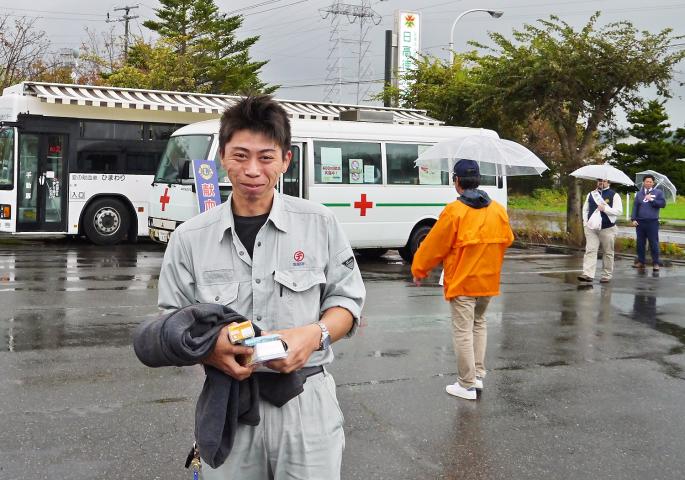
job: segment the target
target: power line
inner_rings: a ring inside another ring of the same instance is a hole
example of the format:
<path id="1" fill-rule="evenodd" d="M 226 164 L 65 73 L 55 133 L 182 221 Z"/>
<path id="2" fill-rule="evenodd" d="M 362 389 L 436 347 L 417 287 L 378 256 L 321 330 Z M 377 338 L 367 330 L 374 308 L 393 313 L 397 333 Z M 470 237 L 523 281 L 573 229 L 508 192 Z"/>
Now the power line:
<path id="1" fill-rule="evenodd" d="M 108 11 L 106 21 L 107 23 L 118 22 L 125 22 L 124 47 L 124 63 L 127 59 L 129 36 L 129 21 L 140 17 L 136 15 L 134 16 L 129 15 L 130 10 L 139 8 L 137 5 L 135 6 L 126 6 L 112 9 L 115 11 L 125 11 L 124 15 L 120 18 L 111 20 Z"/>

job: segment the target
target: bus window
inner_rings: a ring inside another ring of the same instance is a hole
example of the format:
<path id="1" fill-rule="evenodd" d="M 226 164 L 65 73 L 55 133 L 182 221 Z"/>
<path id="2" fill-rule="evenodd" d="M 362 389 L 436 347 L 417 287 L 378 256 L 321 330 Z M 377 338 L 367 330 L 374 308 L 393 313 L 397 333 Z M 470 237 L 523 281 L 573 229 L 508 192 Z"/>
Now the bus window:
<path id="1" fill-rule="evenodd" d="M 143 140 L 143 124 L 135 123 L 112 122 L 98 121 L 81 121 L 81 138 L 91 138 L 103 140 Z"/>
<path id="2" fill-rule="evenodd" d="M 152 124 L 148 126 L 149 130 L 148 138 L 151 140 L 167 141 L 171 136 L 173 132 L 183 125 L 169 124 Z"/>
<path id="3" fill-rule="evenodd" d="M 0 189 L 11 189 L 13 185 L 14 159 L 14 128 L 4 128 L 0 130 Z"/>
<path id="4" fill-rule="evenodd" d="M 156 171 L 159 158 L 159 154 L 152 152 L 129 152 L 125 154 L 126 160 L 125 159 L 126 171 L 129 174 L 137 174 L 154 175 Z"/>
<path id="5" fill-rule="evenodd" d="M 19 151 L 18 192 L 17 207 L 18 207 L 17 218 L 18 222 L 34 224 L 38 221 L 37 213 L 38 209 L 37 182 L 39 143 L 39 136 L 31 134 L 23 134 L 20 136 Z"/>
<path id="6" fill-rule="evenodd" d="M 157 170 L 155 182 L 170 183 L 178 183 L 182 180 L 181 175 L 184 171 L 193 172 L 192 166 L 189 168 L 185 166 L 186 162 L 192 162 L 192 160 L 203 160 L 207 158 L 212 140 L 212 135 L 185 135 L 181 136 L 171 137 L 168 143 Z"/>
<path id="7" fill-rule="evenodd" d="M 77 167 L 79 172 L 88 173 L 112 173 L 120 171 L 118 164 L 119 160 L 119 155 L 115 152 L 104 152 L 82 151 L 78 153 L 77 162 Z"/>
<path id="8" fill-rule="evenodd" d="M 400 144 L 386 143 L 386 151 L 388 174 L 388 184 L 405 185 L 450 185 L 450 180 L 448 172 L 443 172 L 419 168 L 413 164 L 423 150 L 429 148 L 429 145 L 406 144 Z"/>
<path id="9" fill-rule="evenodd" d="M 381 155 L 381 147 L 380 143 L 332 141 L 314 141 L 314 157 L 315 183 L 320 184 L 382 184 Z"/>

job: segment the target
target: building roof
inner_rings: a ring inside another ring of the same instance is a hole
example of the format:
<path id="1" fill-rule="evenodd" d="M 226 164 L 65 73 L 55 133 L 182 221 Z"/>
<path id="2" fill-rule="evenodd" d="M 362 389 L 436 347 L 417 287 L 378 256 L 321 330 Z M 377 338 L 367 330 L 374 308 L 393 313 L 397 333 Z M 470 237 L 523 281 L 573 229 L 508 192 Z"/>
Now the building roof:
<path id="1" fill-rule="evenodd" d="M 48 103 L 112 108 L 203 113 L 220 115 L 225 108 L 235 103 L 242 97 L 230 95 L 220 95 L 134 89 L 84 85 L 77 85 L 35 82 L 23 82 L 9 90 L 19 93 L 16 87 L 20 87 L 22 95 L 32 96 Z M 428 116 L 425 110 L 393 108 L 367 105 L 354 105 L 275 99 L 281 103 L 291 118 L 296 119 L 321 120 L 340 120 L 340 112 L 354 109 L 377 112 L 393 112 L 393 123 L 415 125 L 440 125 L 444 123 Z"/>

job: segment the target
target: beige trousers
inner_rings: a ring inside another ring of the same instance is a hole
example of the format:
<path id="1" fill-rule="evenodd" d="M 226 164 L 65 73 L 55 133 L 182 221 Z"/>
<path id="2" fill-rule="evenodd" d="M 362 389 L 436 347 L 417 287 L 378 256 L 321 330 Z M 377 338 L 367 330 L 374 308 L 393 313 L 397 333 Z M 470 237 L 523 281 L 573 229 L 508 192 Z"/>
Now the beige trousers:
<path id="1" fill-rule="evenodd" d="M 614 243 L 618 230 L 616 226 L 599 230 L 590 229 L 586 227 L 584 228 L 586 240 L 586 249 L 583 264 L 583 274 L 591 278 L 595 277 L 597 262 L 597 254 L 599 246 L 601 243 L 603 254 L 603 261 L 602 278 L 612 279 L 614 264 Z"/>
<path id="2" fill-rule="evenodd" d="M 486 349 L 487 335 L 485 312 L 490 301 L 491 297 L 458 296 L 450 300 L 453 332 L 453 344 L 457 361 L 458 383 L 467 389 L 475 385 L 475 376 L 484 377 L 486 373 L 484 362 Z"/>

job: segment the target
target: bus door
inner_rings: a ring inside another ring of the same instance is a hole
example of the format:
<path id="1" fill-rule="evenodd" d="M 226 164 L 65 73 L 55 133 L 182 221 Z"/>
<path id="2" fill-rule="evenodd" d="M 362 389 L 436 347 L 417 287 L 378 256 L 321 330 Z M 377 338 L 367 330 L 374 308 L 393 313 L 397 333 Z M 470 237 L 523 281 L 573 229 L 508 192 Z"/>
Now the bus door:
<path id="1" fill-rule="evenodd" d="M 19 137 L 19 158 L 17 198 L 17 232 L 39 231 L 54 232 L 66 231 L 66 217 L 68 196 L 67 171 L 66 165 L 67 153 L 67 135 L 61 134 L 29 133 L 21 133 Z"/>
<path id="2" fill-rule="evenodd" d="M 290 165 L 287 171 L 283 174 L 279 183 L 279 191 L 287 195 L 298 197 L 303 197 L 302 172 L 302 143 L 293 143 L 291 146 L 292 157 Z"/>

